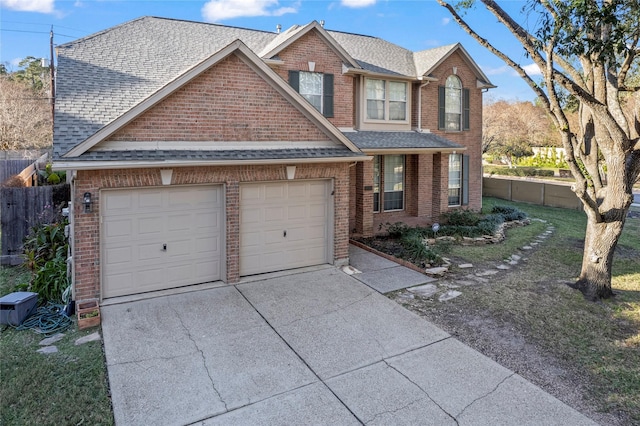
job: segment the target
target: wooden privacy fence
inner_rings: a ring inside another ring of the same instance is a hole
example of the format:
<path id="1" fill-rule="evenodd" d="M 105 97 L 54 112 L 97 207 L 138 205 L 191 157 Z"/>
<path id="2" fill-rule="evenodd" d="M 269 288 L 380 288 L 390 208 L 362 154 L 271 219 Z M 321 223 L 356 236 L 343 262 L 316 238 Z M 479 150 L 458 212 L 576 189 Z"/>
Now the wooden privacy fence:
<path id="1" fill-rule="evenodd" d="M 483 177 L 483 196 L 487 196 L 492 197 L 553 207 L 558 207 L 579 210 L 583 209 L 582 203 L 571 189 L 571 185 L 566 183 L 558 182 L 524 180 L 511 178 L 491 177 Z"/>
<path id="2" fill-rule="evenodd" d="M 22 247 L 23 241 L 33 226 L 42 223 L 48 223 L 55 217 L 57 208 L 61 202 L 69 200 L 69 184 L 61 184 L 63 185 L 14 188 L 0 188 L 0 211 L 1 249 L 0 264 L 5 265 L 9 264 L 13 265 L 22 263 Z"/>
<path id="3" fill-rule="evenodd" d="M 0 183 L 4 182 L 5 180 L 14 175 L 18 175 L 26 168 L 27 168 L 33 164 L 35 160 L 33 159 L 20 159 L 16 160 L 0 160 Z"/>

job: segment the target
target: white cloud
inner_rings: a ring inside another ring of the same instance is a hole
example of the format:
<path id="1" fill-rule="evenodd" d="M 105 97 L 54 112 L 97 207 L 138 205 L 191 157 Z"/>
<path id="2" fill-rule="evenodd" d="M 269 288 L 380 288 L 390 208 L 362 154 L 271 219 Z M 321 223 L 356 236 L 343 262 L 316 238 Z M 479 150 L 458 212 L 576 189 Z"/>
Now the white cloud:
<path id="1" fill-rule="evenodd" d="M 54 0 L 0 0 L 0 6 L 9 9 L 17 11 L 29 12 L 50 13 L 54 13 Z"/>
<path id="2" fill-rule="evenodd" d="M 522 67 L 526 73 L 530 76 L 538 76 L 542 75 L 540 68 L 534 63 L 531 64 L 523 66 Z"/>
<path id="3" fill-rule="evenodd" d="M 444 26 L 448 25 L 450 23 L 451 19 L 447 17 L 443 18 L 442 17 L 441 24 Z"/>
<path id="4" fill-rule="evenodd" d="M 511 71 L 512 70 L 509 66 L 505 65 L 498 67 L 480 66 L 483 71 L 487 76 L 492 75 L 498 75 L 507 73 Z"/>
<path id="5" fill-rule="evenodd" d="M 374 5 L 375 4 L 377 0 L 341 0 L 341 5 L 346 7 L 353 8 L 362 8 Z"/>
<path id="6" fill-rule="evenodd" d="M 204 19 L 209 22 L 215 22 L 227 19 L 242 17 L 269 16 L 281 16 L 288 13 L 297 13 L 298 3 L 292 7 L 276 7 L 279 5 L 278 0 L 210 0 L 202 7 L 202 14 Z"/>

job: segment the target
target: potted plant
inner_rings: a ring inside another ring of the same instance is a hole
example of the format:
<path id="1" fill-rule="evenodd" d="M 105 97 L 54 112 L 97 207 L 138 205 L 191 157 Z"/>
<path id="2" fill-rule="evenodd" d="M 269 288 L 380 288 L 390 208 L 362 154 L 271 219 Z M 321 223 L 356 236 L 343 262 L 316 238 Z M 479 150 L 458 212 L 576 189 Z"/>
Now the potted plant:
<path id="1" fill-rule="evenodd" d="M 89 301 L 77 304 L 77 317 L 78 327 L 80 330 L 96 326 L 100 324 L 101 320 L 100 315 L 100 311 L 99 306 L 97 301 Z"/>

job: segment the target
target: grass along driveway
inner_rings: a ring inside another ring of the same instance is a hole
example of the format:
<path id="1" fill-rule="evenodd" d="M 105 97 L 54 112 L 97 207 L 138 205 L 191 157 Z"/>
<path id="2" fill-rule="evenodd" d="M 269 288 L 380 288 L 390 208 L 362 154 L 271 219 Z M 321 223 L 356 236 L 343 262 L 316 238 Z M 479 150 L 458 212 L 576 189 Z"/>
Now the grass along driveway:
<path id="1" fill-rule="evenodd" d="M 35 352 L 40 348 L 39 343 L 44 337 L 29 330 L 17 331 L 10 327 L 2 325 L 0 336 L 0 425 L 109 425 L 114 424 L 108 388 L 106 367 L 101 341 L 93 342 L 77 346 L 73 345 L 76 339 L 100 330 L 96 328 L 80 331 L 74 326 L 65 332 L 65 337 L 55 344 L 60 352 L 46 355 Z M 13 292 L 16 284 L 29 281 L 29 272 L 21 267 L 0 267 L 0 296 Z"/>
<path id="2" fill-rule="evenodd" d="M 533 221 L 530 226 L 507 230 L 507 241 L 498 245 L 475 247 L 452 246 L 449 256 L 455 264 L 469 262 L 475 266 L 470 270 L 453 269 L 447 277 L 439 281 L 441 291 L 453 287 L 462 292 L 461 296 L 446 302 L 439 302 L 437 297 L 409 299 L 403 291 L 392 293 L 390 297 L 433 322 L 468 344 L 535 383 L 565 402 L 603 424 L 640 424 L 640 261 L 640 218 L 628 218 L 617 249 L 613 269 L 613 285 L 616 295 L 613 299 L 597 303 L 585 301 L 581 294 L 567 286 L 579 273 L 586 220 L 583 213 L 486 198 L 483 203 L 487 212 L 496 204 L 514 206 L 528 213 L 529 217 L 543 219 L 546 223 Z M 467 275 L 502 264 L 510 254 L 519 254 L 524 260 L 510 269 L 489 277 L 486 284 L 464 285 Z M 554 233 L 532 251 L 517 250 L 548 226 L 556 227 Z"/>

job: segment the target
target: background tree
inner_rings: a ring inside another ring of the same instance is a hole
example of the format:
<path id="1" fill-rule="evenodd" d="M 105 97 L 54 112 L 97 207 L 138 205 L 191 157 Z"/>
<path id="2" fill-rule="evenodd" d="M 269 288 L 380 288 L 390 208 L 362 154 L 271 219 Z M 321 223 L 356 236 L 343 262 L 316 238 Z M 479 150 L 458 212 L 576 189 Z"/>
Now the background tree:
<path id="1" fill-rule="evenodd" d="M 463 10 L 480 3 L 507 29 L 523 48 L 526 54 L 541 70 L 544 86 L 537 84 L 518 63 L 471 28 L 454 7 L 445 0 L 438 0 L 439 4 L 447 8 L 459 25 L 482 45 L 502 59 L 524 79 L 535 93 L 557 128 L 567 155 L 566 159 L 576 182 L 574 191 L 583 204 L 587 219 L 582 267 L 575 285 L 589 299 L 612 297 L 611 276 L 614 252 L 633 198 L 632 187 L 640 175 L 640 131 L 639 110 L 624 109 L 626 93 L 637 93 L 640 87 L 631 84 L 629 71 L 638 65 L 640 30 L 640 0 L 529 0 L 526 18 L 536 26 L 530 31 L 521 25 L 493 0 L 464 0 L 456 6 Z M 576 99 L 579 105 L 577 125 L 570 123 L 562 104 L 563 93 Z M 605 186 L 599 170 L 600 160 L 607 166 L 607 178 Z"/>
<path id="2" fill-rule="evenodd" d="M 29 56 L 20 63 L 22 68 L 10 74 L 4 66 L 4 73 L 0 71 L 0 150 L 38 149 L 49 148 L 52 144 L 52 123 L 49 86 L 50 86 L 49 71 L 48 67 L 43 67 L 41 61 Z"/>
<path id="3" fill-rule="evenodd" d="M 486 103 L 483 109 L 483 152 L 499 156 L 510 165 L 515 160 L 519 158 L 533 155 L 532 147 L 551 146 L 561 146 L 560 138 L 545 110 L 541 107 L 529 102 L 497 100 Z"/>

